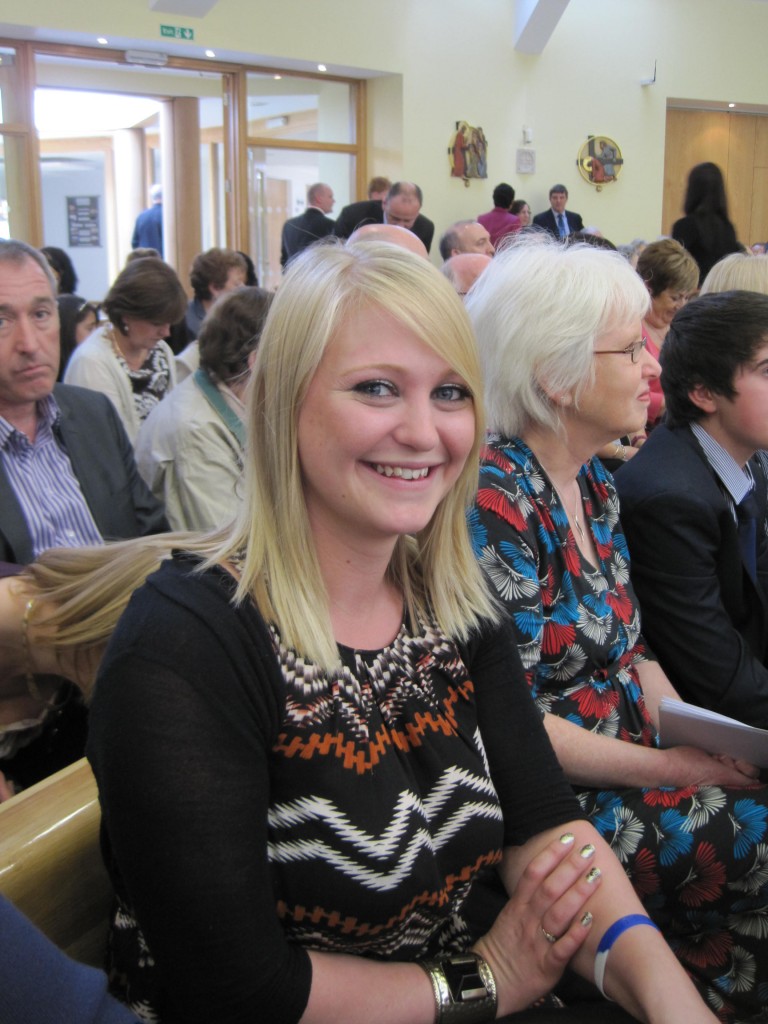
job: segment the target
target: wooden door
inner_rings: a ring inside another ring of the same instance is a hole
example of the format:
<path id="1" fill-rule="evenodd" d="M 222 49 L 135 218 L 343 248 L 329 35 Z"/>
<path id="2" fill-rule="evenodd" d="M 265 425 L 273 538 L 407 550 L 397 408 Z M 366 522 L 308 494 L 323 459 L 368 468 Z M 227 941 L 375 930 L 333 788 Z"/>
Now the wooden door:
<path id="1" fill-rule="evenodd" d="M 768 116 L 671 108 L 667 110 L 662 221 L 662 233 L 670 234 L 674 222 L 683 215 L 683 205 L 688 173 L 695 164 L 707 161 L 715 162 L 721 169 L 725 179 L 730 215 L 740 241 L 747 245 L 768 239 Z"/>

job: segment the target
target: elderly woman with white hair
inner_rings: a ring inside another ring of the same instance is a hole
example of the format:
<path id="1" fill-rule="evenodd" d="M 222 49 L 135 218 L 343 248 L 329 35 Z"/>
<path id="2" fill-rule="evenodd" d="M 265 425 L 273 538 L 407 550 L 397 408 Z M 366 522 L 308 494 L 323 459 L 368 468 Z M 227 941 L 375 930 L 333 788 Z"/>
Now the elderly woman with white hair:
<path id="1" fill-rule="evenodd" d="M 649 302 L 645 286 L 620 254 L 535 238 L 518 242 L 494 259 L 466 303 L 479 341 L 485 376 L 489 434 L 481 459 L 480 487 L 470 519 L 477 554 L 507 612 L 531 689 L 558 757 L 586 812 L 622 862 L 644 904 L 710 1004 L 724 1021 L 742 1020 L 759 1012 L 768 975 L 768 894 L 763 877 L 768 859 L 768 791 L 755 787 L 753 767 L 687 747 L 659 750 L 657 733 L 659 700 L 677 695 L 644 643 L 613 480 L 594 454 L 611 438 L 642 429 L 647 414 L 650 384 L 661 370 L 644 346 L 641 322 Z"/>

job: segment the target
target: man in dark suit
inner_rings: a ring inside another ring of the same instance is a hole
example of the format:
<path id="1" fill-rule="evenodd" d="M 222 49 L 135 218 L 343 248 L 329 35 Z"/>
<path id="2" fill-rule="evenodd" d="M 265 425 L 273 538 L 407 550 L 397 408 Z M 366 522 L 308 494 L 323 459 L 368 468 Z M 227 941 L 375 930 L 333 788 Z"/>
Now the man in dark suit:
<path id="1" fill-rule="evenodd" d="M 421 189 L 412 182 L 396 182 L 390 189 L 383 203 L 376 200 L 369 200 L 351 204 L 343 209 L 337 219 L 334 232 L 338 237 L 347 238 L 360 226 L 372 223 L 382 223 L 406 228 L 419 237 L 429 252 L 434 234 L 434 223 L 420 213 L 423 197 Z"/>
<path id="2" fill-rule="evenodd" d="M 638 453 L 615 474 L 623 524 L 631 558 L 631 576 L 641 605 L 643 634 L 683 699 L 760 727 L 768 727 L 768 543 L 766 539 L 766 475 L 758 450 L 768 448 L 768 296 L 747 291 L 706 295 L 680 310 L 673 321 L 661 352 L 662 382 L 667 408 L 667 423 L 656 427 Z"/>
<path id="3" fill-rule="evenodd" d="M 561 184 L 554 184 L 549 193 L 550 209 L 536 215 L 533 219 L 533 224 L 546 230 L 556 238 L 566 238 L 572 234 L 583 230 L 583 221 L 579 214 L 566 210 L 568 192 L 565 186 Z"/>
<path id="4" fill-rule="evenodd" d="M 284 268 L 292 258 L 316 241 L 333 233 L 335 221 L 326 215 L 332 212 L 335 201 L 333 191 L 329 185 L 322 183 L 315 183 L 309 187 L 307 194 L 307 208 L 303 213 L 286 221 L 283 227 L 281 250 L 281 264 Z"/>

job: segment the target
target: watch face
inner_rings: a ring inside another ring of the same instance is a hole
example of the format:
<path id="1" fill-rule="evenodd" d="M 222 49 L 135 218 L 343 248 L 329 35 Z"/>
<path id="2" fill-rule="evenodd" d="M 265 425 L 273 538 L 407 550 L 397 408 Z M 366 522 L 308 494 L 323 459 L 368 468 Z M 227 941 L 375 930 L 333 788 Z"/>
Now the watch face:
<path id="1" fill-rule="evenodd" d="M 473 957 L 453 957 L 443 962 L 443 970 L 453 1001 L 459 1003 L 486 998 L 488 993 L 479 972 L 477 960 Z"/>

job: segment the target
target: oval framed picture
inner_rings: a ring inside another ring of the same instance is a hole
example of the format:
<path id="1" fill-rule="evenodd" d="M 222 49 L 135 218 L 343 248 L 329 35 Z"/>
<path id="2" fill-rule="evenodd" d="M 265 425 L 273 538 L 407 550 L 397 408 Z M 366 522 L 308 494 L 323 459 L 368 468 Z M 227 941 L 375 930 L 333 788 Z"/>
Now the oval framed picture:
<path id="1" fill-rule="evenodd" d="M 620 148 L 614 140 L 606 136 L 600 135 L 588 136 L 587 140 L 581 147 L 577 160 L 577 165 L 580 173 L 587 182 L 595 186 L 599 192 L 604 185 L 616 182 L 623 165 L 623 159 Z"/>

